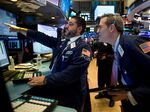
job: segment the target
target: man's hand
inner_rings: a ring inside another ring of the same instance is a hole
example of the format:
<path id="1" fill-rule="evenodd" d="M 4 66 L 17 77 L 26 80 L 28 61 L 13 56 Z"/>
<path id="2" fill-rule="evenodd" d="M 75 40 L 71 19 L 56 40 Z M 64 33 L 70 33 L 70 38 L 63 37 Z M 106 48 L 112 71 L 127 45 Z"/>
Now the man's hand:
<path id="1" fill-rule="evenodd" d="M 20 28 L 20 27 L 6 23 L 4 23 L 5 25 L 9 27 L 9 31 L 12 32 L 19 32 Z"/>
<path id="2" fill-rule="evenodd" d="M 44 85 L 45 83 L 44 84 L 45 76 L 40 76 L 38 77 L 31 78 L 29 82 L 28 83 L 28 84 L 33 86 L 40 85 Z"/>
<path id="3" fill-rule="evenodd" d="M 113 100 L 116 101 L 124 100 L 128 100 L 128 96 L 127 95 L 128 91 L 123 90 L 121 91 L 110 91 L 109 90 L 108 95 L 111 95 Z"/>
<path id="4" fill-rule="evenodd" d="M 12 32 L 17 32 L 24 33 L 29 29 L 25 28 L 24 28 L 13 25 L 6 23 L 4 23 L 5 25 L 9 27 L 9 31 Z"/>

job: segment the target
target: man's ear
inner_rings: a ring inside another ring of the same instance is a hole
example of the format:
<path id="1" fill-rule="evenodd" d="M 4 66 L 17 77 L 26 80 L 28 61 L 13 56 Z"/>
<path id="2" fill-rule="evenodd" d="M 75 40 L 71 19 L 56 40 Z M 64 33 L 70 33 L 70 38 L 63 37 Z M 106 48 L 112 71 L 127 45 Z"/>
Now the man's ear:
<path id="1" fill-rule="evenodd" d="M 82 27 L 80 27 L 82 26 L 78 27 L 78 29 L 81 33 L 82 30 Z"/>
<path id="2" fill-rule="evenodd" d="M 112 32 L 116 30 L 115 24 L 111 24 L 109 28 L 110 30 L 110 32 Z"/>

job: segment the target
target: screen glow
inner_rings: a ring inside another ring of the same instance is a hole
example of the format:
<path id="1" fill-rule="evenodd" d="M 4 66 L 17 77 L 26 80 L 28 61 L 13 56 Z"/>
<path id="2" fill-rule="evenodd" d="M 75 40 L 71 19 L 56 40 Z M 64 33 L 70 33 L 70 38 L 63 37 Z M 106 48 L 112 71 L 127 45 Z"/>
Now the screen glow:
<path id="1" fill-rule="evenodd" d="M 114 14 L 115 13 L 115 9 L 114 6 L 97 6 L 94 13 L 95 13 L 94 18 L 96 21 L 97 17 L 98 17 L 108 13 L 113 13 Z"/>

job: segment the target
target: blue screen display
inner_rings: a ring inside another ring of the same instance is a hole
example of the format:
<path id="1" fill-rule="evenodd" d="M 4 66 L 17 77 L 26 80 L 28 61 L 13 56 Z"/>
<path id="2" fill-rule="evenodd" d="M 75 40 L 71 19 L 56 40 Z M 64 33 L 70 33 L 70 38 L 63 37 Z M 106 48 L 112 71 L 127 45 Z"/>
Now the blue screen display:
<path id="1" fill-rule="evenodd" d="M 84 32 L 83 36 L 85 37 L 83 38 L 97 38 L 98 34 L 95 32 Z"/>
<path id="2" fill-rule="evenodd" d="M 17 33 L 15 32 L 9 32 L 8 26 L 4 25 L 4 23 L 8 23 L 14 25 L 16 25 L 16 16 L 14 14 L 4 10 L 0 9 L 0 35 L 3 36 L 17 36 Z"/>
<path id="3" fill-rule="evenodd" d="M 8 47 L 7 45 L 8 49 L 9 50 L 21 50 L 21 41 L 18 39 L 9 39 L 8 42 Z"/>
<path id="4" fill-rule="evenodd" d="M 0 40 L 0 68 L 3 67 L 7 66 L 9 64 L 9 60 L 7 54 L 4 42 L 3 40 Z"/>
<path id="5" fill-rule="evenodd" d="M 142 30 L 144 31 L 140 31 L 139 36 L 150 38 L 150 30 Z"/>
<path id="6" fill-rule="evenodd" d="M 70 0 L 60 0 L 59 6 L 63 13 L 67 18 L 69 17 L 69 13 L 70 5 Z"/>
<path id="7" fill-rule="evenodd" d="M 70 13 L 70 17 L 75 16 L 78 14 L 76 12 L 71 10 Z"/>

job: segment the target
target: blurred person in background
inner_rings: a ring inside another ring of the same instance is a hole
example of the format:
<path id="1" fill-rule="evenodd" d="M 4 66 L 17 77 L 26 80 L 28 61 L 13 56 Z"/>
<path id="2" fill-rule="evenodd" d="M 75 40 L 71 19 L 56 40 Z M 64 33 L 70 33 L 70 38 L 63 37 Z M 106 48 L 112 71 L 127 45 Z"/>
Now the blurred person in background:
<path id="1" fill-rule="evenodd" d="M 105 89 L 110 87 L 111 75 L 112 68 L 113 58 L 113 50 L 111 45 L 107 43 L 103 42 L 95 42 L 93 45 L 92 49 L 96 52 L 96 58 L 98 70 L 98 88 L 99 92 L 95 97 L 95 99 L 106 98 L 110 99 L 109 106 L 111 107 L 115 106 L 113 105 L 115 104 L 110 95 L 106 94 L 108 93 L 104 91 Z"/>

